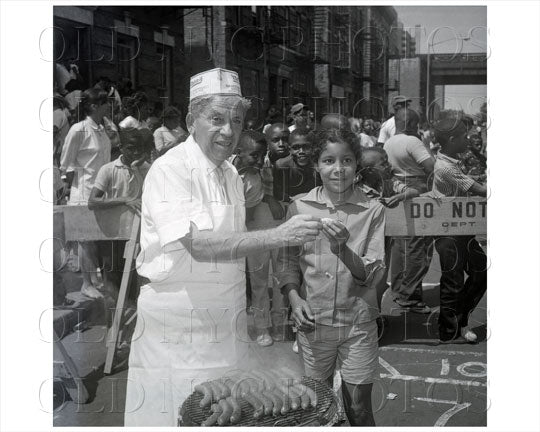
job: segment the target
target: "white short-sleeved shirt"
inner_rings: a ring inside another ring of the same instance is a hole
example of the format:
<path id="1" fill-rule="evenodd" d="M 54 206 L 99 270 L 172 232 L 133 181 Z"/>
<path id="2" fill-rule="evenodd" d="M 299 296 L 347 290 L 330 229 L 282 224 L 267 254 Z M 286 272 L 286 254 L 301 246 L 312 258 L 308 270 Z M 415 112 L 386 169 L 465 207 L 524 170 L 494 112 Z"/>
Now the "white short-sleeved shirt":
<path id="1" fill-rule="evenodd" d="M 69 204 L 74 205 L 83 205 L 87 203 L 98 172 L 101 167 L 110 161 L 111 153 L 111 143 L 103 125 L 97 125 L 89 116 L 86 119 L 73 125 L 67 134 L 61 155 L 60 166 L 62 172 L 74 172 L 74 176 L 71 188 Z"/>
<path id="2" fill-rule="evenodd" d="M 421 140 L 416 137 L 403 134 L 396 134 L 384 144 L 384 149 L 388 155 L 389 162 L 394 169 L 394 173 L 398 178 L 411 177 L 422 177 L 426 175 L 420 163 L 433 157 L 426 148 Z"/>
<path id="3" fill-rule="evenodd" d="M 70 128 L 68 118 L 64 110 L 60 109 L 55 109 L 53 112 L 53 124 L 58 130 L 55 140 L 54 146 L 55 152 L 60 152 Z"/>
<path id="4" fill-rule="evenodd" d="M 143 129 L 148 128 L 148 125 L 146 121 L 142 121 L 142 122 L 132 116 L 128 116 L 122 120 L 119 124 L 119 127 L 123 129 Z"/>
<path id="5" fill-rule="evenodd" d="M 152 282 L 178 281 L 210 281 L 200 274 L 193 274 L 192 260 L 180 242 L 190 231 L 191 224 L 195 224 L 198 230 L 237 232 L 245 231 L 245 204 L 243 183 L 234 166 L 226 160 L 219 168 L 207 158 L 190 135 L 183 145 L 175 147 L 154 162 L 145 179 L 142 198 L 141 241 L 141 252 L 137 259 L 138 272 Z M 223 272 L 212 275 L 208 272 L 206 276 L 217 283 L 225 281 Z"/>
<path id="6" fill-rule="evenodd" d="M 106 198 L 115 198 L 122 197 L 138 199 L 141 195 L 144 179 L 151 165 L 146 162 L 137 167 L 132 167 L 125 165 L 122 161 L 122 155 L 115 160 L 104 165 L 99 171 L 95 181 L 94 186 L 104 192 Z"/>
<path id="7" fill-rule="evenodd" d="M 377 140 L 377 142 L 385 144 L 388 139 L 389 139 L 395 135 L 396 130 L 395 121 L 395 117 L 393 116 L 383 123 L 380 129 L 379 136 Z"/>
<path id="8" fill-rule="evenodd" d="M 140 253 L 137 259 L 137 271 L 151 281 L 141 287 L 137 303 L 138 316 L 130 351 L 126 403 L 124 425 L 129 426 L 175 426 L 178 415 L 178 409 L 193 390 L 194 380 L 214 380 L 233 370 L 249 368 L 245 365 L 253 356 L 248 346 L 245 288 L 245 258 L 212 261 L 196 261 L 180 241 L 189 233 L 192 223 L 200 230 L 231 233 L 245 231 L 245 206 L 242 181 L 234 166 L 225 160 L 218 168 L 204 154 L 191 136 L 181 145 L 175 147 L 154 162 L 145 179 L 142 199 Z"/>
<path id="9" fill-rule="evenodd" d="M 154 131 L 154 141 L 156 149 L 160 151 L 165 147 L 176 141 L 180 136 L 188 134 L 184 130 L 179 127 L 175 129 L 169 129 L 164 125 Z"/>
<path id="10" fill-rule="evenodd" d="M 375 138 L 366 134 L 362 132 L 359 137 L 360 139 L 360 145 L 365 148 L 375 147 L 376 143 L 377 143 Z"/>

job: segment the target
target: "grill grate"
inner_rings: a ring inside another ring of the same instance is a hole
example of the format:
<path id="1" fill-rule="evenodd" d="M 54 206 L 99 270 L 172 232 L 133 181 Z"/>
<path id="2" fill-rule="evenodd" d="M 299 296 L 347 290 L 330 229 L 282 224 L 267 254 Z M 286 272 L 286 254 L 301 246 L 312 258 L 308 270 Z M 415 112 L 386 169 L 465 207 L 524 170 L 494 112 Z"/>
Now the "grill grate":
<path id="1" fill-rule="evenodd" d="M 339 417 L 337 401 L 334 394 L 328 385 L 318 380 L 307 377 L 302 377 L 302 383 L 316 391 L 318 402 L 316 409 L 310 406 L 307 410 L 300 409 L 278 416 L 266 415 L 258 419 L 253 418 L 254 408 L 242 398 L 237 399 L 242 409 L 242 417 L 240 422 L 232 426 L 297 426 L 318 425 L 329 426 L 337 422 Z M 211 415 L 210 408 L 201 408 L 199 404 L 203 396 L 200 393 L 196 392 L 189 396 L 179 410 L 180 414 L 178 420 L 178 426 L 200 426 L 203 421 Z"/>

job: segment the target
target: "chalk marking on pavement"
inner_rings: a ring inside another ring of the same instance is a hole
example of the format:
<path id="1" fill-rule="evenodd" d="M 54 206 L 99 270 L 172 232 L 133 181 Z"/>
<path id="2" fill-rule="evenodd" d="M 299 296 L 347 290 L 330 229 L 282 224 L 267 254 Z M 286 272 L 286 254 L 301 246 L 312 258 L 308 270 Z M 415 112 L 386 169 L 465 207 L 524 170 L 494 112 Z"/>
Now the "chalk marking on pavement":
<path id="1" fill-rule="evenodd" d="M 395 376 L 399 376 L 400 374 L 396 369 L 383 359 L 384 358 L 379 357 L 379 361 L 380 365 L 384 367 L 391 375 Z"/>
<path id="2" fill-rule="evenodd" d="M 469 407 L 472 403 L 467 402 L 459 404 L 455 401 L 441 400 L 437 399 L 425 398 L 421 398 L 415 397 L 415 399 L 431 403 L 451 404 L 455 405 L 442 414 L 437 420 L 434 425 L 436 427 L 440 427 L 445 426 L 449 419 L 458 412 Z"/>
<path id="3" fill-rule="evenodd" d="M 442 365 L 441 366 L 441 370 L 440 375 L 445 376 L 449 374 L 450 367 L 449 360 L 446 358 L 441 360 Z"/>
<path id="4" fill-rule="evenodd" d="M 486 377 L 487 373 L 487 366 L 485 363 L 477 362 L 467 362 L 462 364 L 457 367 L 457 371 L 461 374 L 467 377 L 477 378 Z M 474 366 L 478 366 L 482 368 L 484 370 L 481 372 L 468 372 L 466 369 L 470 367 L 476 367 Z"/>
<path id="5" fill-rule="evenodd" d="M 381 373 L 380 376 L 382 378 L 386 378 L 399 380 L 410 381 L 423 381 L 427 383 L 449 384 L 458 385 L 464 385 L 478 387 L 487 387 L 487 383 L 475 381 L 461 380 L 442 378 L 425 377 L 408 375 L 399 375 L 385 374 Z"/>
<path id="6" fill-rule="evenodd" d="M 486 353 L 475 352 L 459 351 L 437 350 L 432 349 L 416 348 L 401 347 L 391 346 L 386 346 L 378 348 L 381 351 L 401 351 L 410 352 L 429 353 L 433 354 L 456 355 L 469 355 L 477 357 L 486 356 Z"/>

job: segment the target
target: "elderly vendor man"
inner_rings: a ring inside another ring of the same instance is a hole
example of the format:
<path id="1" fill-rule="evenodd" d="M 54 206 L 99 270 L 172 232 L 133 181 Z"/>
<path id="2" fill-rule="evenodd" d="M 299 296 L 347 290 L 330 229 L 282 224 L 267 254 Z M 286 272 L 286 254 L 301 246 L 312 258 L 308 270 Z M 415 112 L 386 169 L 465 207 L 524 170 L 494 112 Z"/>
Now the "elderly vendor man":
<path id="1" fill-rule="evenodd" d="M 154 163 L 146 177 L 142 199 L 141 251 L 137 259 L 137 271 L 148 282 L 141 287 L 137 305 L 138 317 L 130 351 L 125 413 L 125 426 L 176 426 L 179 405 L 192 393 L 194 385 L 202 381 L 219 377 L 249 361 L 249 338 L 247 334 L 244 256 L 293 244 L 300 245 L 314 240 L 322 227 L 319 220 L 307 215 L 298 215 L 278 227 L 264 231 L 245 232 L 245 206 L 242 181 L 233 165 L 227 161 L 237 144 L 249 102 L 242 97 L 238 76 L 235 72 L 217 68 L 191 77 L 189 112 L 186 119 L 190 134 L 186 141 L 168 152 Z"/>

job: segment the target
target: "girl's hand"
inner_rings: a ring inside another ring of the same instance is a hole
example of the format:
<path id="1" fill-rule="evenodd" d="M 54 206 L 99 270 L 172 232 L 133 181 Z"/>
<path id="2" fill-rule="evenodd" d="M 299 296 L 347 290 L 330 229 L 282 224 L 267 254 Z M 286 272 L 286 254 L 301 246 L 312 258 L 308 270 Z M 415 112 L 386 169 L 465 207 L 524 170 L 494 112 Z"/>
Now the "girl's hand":
<path id="1" fill-rule="evenodd" d="M 350 234 L 346 227 L 342 222 L 334 220 L 327 218 L 322 218 L 323 227 L 322 231 L 330 241 L 330 247 L 333 254 L 338 254 L 346 244 L 350 236 Z"/>
<path id="2" fill-rule="evenodd" d="M 292 315 L 295 325 L 300 331 L 306 332 L 314 330 L 315 326 L 314 316 L 309 306 L 306 301 L 298 296 L 297 295 L 295 299 L 291 299 Z"/>

